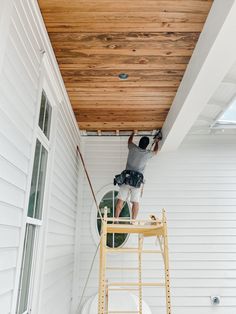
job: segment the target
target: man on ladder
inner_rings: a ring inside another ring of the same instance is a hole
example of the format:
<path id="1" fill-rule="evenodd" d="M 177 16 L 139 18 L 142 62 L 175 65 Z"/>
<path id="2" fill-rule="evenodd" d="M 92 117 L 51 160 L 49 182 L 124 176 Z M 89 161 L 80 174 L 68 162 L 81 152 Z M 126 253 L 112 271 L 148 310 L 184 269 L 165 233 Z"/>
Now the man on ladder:
<path id="1" fill-rule="evenodd" d="M 154 141 L 155 145 L 153 150 L 148 150 L 146 149 L 149 144 L 149 138 L 145 136 L 140 139 L 138 146 L 132 142 L 135 134 L 134 131 L 130 136 L 128 140 L 128 146 L 129 152 L 127 161 L 126 168 L 120 175 L 115 176 L 114 183 L 120 185 L 120 190 L 118 196 L 118 200 L 116 206 L 115 217 L 118 218 L 123 207 L 123 202 L 127 200 L 130 192 L 130 200 L 132 204 L 132 219 L 136 219 L 139 209 L 139 202 L 141 191 L 141 186 L 144 182 L 144 178 L 143 176 L 146 165 L 149 159 L 156 155 L 158 151 L 158 143 L 162 138 L 161 130 L 158 130 L 157 134 L 154 137 Z"/>

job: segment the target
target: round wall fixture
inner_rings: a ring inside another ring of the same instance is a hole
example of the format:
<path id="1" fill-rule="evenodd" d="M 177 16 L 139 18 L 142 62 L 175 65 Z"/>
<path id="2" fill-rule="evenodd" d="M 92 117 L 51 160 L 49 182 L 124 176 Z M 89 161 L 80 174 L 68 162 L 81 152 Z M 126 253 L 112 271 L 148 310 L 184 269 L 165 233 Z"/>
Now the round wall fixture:
<path id="1" fill-rule="evenodd" d="M 220 297 L 218 296 L 211 296 L 211 301 L 212 305 L 219 305 L 220 303 Z"/>
<path id="2" fill-rule="evenodd" d="M 118 75 L 119 79 L 124 80 L 128 79 L 128 74 L 126 73 L 121 73 Z"/>

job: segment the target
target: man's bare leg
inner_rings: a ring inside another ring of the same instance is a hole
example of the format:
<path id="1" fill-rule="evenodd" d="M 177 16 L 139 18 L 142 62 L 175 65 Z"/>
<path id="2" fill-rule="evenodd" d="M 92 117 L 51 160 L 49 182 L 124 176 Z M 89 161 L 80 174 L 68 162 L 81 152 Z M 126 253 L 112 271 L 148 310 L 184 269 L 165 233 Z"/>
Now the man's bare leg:
<path id="1" fill-rule="evenodd" d="M 132 218 L 134 221 L 137 217 L 139 209 L 139 203 L 137 202 L 133 202 L 132 205 Z"/>
<path id="2" fill-rule="evenodd" d="M 115 212 L 115 218 L 119 218 L 119 216 L 123 207 L 123 200 L 119 199 L 117 201 Z"/>

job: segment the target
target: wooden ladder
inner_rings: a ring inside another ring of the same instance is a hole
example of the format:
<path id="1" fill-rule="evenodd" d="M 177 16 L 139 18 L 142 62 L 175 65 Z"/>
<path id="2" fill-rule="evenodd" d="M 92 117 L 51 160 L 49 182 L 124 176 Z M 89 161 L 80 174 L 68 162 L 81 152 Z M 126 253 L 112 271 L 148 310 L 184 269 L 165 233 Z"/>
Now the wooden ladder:
<path id="1" fill-rule="evenodd" d="M 140 220 L 116 219 L 107 217 L 107 211 L 105 210 L 101 233 L 100 252 L 99 294 L 98 301 L 98 314 L 135 313 L 142 314 L 142 288 L 146 286 L 161 286 L 165 287 L 166 295 L 166 313 L 171 314 L 170 288 L 169 267 L 168 247 L 167 224 L 165 212 L 165 208 L 162 211 L 162 220 Z M 119 282 L 107 283 L 106 270 L 116 270 L 119 268 L 111 267 L 107 268 L 107 254 L 110 253 L 138 253 L 138 282 Z M 142 280 L 142 253 L 155 253 L 162 254 L 164 263 L 165 279 L 164 283 L 144 282 Z M 139 294 L 139 311 L 108 311 L 109 295 L 109 290 L 136 290 Z M 138 234 L 138 248 L 111 248 L 107 247 L 107 233 L 115 233 Z M 160 250 L 143 250 L 144 237 L 157 237 L 160 245 Z M 114 225 L 114 221 L 119 222 Z M 129 222 L 133 223 L 135 224 L 129 224 Z"/>

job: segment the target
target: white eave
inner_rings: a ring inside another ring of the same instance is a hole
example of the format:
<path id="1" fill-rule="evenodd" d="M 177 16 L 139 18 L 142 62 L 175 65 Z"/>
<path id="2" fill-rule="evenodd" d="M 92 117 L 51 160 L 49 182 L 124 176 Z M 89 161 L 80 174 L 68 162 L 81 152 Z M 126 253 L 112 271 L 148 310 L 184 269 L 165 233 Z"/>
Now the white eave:
<path id="1" fill-rule="evenodd" d="M 162 144 L 161 151 L 169 151 L 177 149 L 189 131 L 209 100 L 236 60 L 236 43 L 235 39 L 236 33 L 236 0 L 214 0 L 212 7 L 200 37 L 188 66 L 163 127 L 163 134 L 164 136 Z"/>

